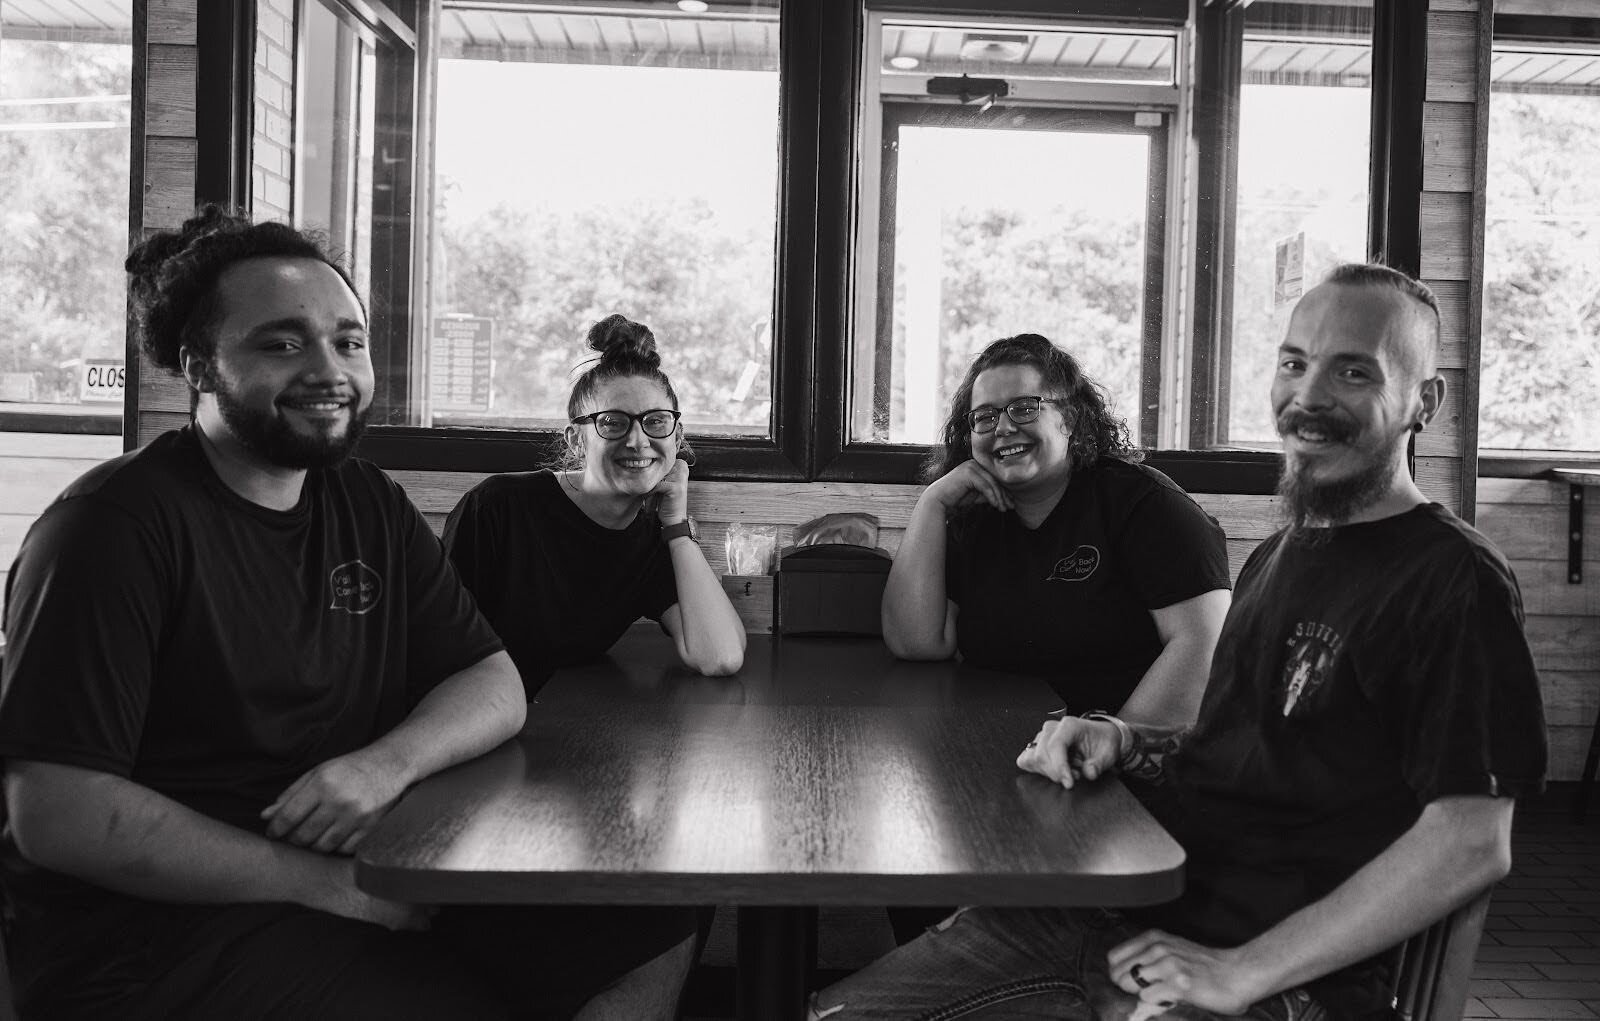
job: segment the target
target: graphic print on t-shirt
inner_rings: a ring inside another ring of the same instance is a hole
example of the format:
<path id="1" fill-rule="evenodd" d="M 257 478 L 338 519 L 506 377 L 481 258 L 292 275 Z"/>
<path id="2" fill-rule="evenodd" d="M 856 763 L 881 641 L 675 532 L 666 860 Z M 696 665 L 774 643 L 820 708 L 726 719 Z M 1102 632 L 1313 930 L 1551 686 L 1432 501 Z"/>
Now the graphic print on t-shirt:
<path id="1" fill-rule="evenodd" d="M 1337 654 L 1343 643 L 1343 638 L 1328 625 L 1302 621 L 1297 623 L 1287 644 L 1290 650 L 1284 665 L 1282 686 L 1284 695 L 1282 714 L 1285 718 L 1293 715 L 1298 707 L 1302 707 L 1302 715 L 1306 712 L 1313 696 L 1322 686 L 1331 672 Z"/>
<path id="2" fill-rule="evenodd" d="M 1047 581 L 1083 581 L 1090 577 L 1098 567 L 1101 559 L 1100 551 L 1092 545 L 1080 545 L 1069 554 L 1056 561 Z"/>
<path id="3" fill-rule="evenodd" d="M 342 609 L 352 614 L 361 615 L 368 613 L 378 604 L 382 591 L 382 579 L 375 570 L 357 558 L 340 564 L 330 572 L 329 582 L 333 600 L 328 609 Z"/>

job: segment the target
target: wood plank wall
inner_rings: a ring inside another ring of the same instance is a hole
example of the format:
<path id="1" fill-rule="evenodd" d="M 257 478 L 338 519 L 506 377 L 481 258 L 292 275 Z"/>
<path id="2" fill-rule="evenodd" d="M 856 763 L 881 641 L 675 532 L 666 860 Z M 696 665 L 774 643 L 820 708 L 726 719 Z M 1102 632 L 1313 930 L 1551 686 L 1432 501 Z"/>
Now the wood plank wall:
<path id="1" fill-rule="evenodd" d="M 1510 560 L 1522 591 L 1527 618 L 1526 630 L 1541 677 L 1551 749 L 1550 778 L 1560 780 L 1578 778 L 1594 721 L 1600 710 L 1600 510 L 1586 493 L 1583 521 L 1584 554 L 1582 583 L 1568 583 L 1566 542 L 1569 495 L 1567 484 L 1530 480 L 1478 479 L 1478 527 Z"/>
<path id="2" fill-rule="evenodd" d="M 193 212 L 196 200 L 196 164 L 198 145 L 196 126 L 196 91 L 198 56 L 196 15 L 198 0 L 146 0 L 146 70 L 142 94 L 133 97 L 145 110 L 143 147 L 135 146 L 134 159 L 142 161 L 143 197 L 134 212 L 140 221 L 132 225 L 134 236 L 148 236 L 151 231 L 176 228 Z M 124 420 L 136 430 L 137 444 L 141 446 L 160 433 L 187 423 L 189 415 L 189 389 L 181 379 L 153 365 L 139 354 L 137 412 Z"/>
<path id="3" fill-rule="evenodd" d="M 96 464 L 122 453 L 121 436 L 14 433 L 0 432 L 0 592 L 4 591 L 5 581 L 24 535 L 37 517 L 65 486 Z"/>
<path id="4" fill-rule="evenodd" d="M 1430 0 L 1427 21 L 1427 68 L 1423 126 L 1423 191 L 1420 204 L 1421 276 L 1434 290 L 1441 304 L 1442 340 L 1440 369 L 1447 386 L 1445 406 L 1430 428 L 1417 438 L 1415 467 L 1419 484 L 1429 496 L 1471 521 L 1475 508 L 1477 421 L 1478 342 L 1481 324 L 1484 190 L 1486 151 L 1476 141 L 1486 135 L 1492 0 Z"/>

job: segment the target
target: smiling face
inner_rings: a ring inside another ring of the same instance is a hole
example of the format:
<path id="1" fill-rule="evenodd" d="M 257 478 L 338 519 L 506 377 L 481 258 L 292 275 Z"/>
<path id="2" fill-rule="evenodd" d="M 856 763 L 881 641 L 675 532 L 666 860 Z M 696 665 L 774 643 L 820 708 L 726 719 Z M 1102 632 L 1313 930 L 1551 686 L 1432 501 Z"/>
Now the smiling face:
<path id="1" fill-rule="evenodd" d="M 971 435 L 972 457 L 1010 491 L 1063 488 L 1071 474 L 1070 433 L 1063 404 L 1046 403 L 1035 420 L 1020 426 L 1002 412 L 992 433 Z M 1034 366 L 1013 364 L 993 367 L 980 373 L 973 382 L 969 410 L 985 407 L 1001 409 L 1018 398 L 1027 396 L 1060 397 L 1044 388 L 1040 372 Z"/>
<path id="2" fill-rule="evenodd" d="M 614 440 L 602 439 L 592 423 L 568 424 L 565 434 L 569 448 L 582 456 L 585 478 L 620 495 L 641 496 L 650 492 L 672 467 L 682 435 L 681 427 L 665 438 L 657 439 L 645 436 L 641 422 L 634 421 L 625 437 Z M 649 410 L 674 408 L 671 398 L 655 381 L 640 377 L 620 377 L 602 381 L 579 412 L 580 416 L 608 410 L 617 410 L 639 415 Z"/>
<path id="3" fill-rule="evenodd" d="M 1431 326 L 1420 303 L 1392 288 L 1368 285 L 1324 284 L 1310 291 L 1295 310 L 1282 346 L 1272 389 L 1272 407 L 1284 446 L 1287 495 L 1301 501 L 1311 516 L 1337 523 L 1384 498 L 1404 475 L 1407 440 L 1416 422 L 1425 422 L 1436 410 L 1441 391 L 1434 390 L 1429 358 Z"/>
<path id="4" fill-rule="evenodd" d="M 259 256 L 227 268 L 216 284 L 215 345 L 209 358 L 187 349 L 182 354 L 185 375 L 200 393 L 202 405 L 212 401 L 228 438 L 261 462 L 294 469 L 336 465 L 348 455 L 358 439 L 371 404 L 374 381 L 363 312 L 353 292 L 333 268 L 315 259 Z"/>

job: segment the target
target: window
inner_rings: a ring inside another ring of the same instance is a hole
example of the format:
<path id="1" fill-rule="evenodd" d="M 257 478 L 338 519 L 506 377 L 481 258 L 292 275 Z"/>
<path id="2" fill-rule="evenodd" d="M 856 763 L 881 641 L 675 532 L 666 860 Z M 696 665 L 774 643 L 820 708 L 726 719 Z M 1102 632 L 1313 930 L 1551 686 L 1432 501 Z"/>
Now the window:
<path id="1" fill-rule="evenodd" d="M 346 254 L 359 294 L 371 303 L 371 244 L 376 85 L 376 57 L 372 32 L 362 32 L 359 23 L 341 7 L 318 0 L 307 0 L 302 7 L 301 86 L 295 150 L 300 161 L 295 178 L 295 216 L 298 224 L 325 229 L 334 248 Z"/>
<path id="2" fill-rule="evenodd" d="M 412 248 L 414 32 L 405 18 L 406 4 L 382 5 L 365 0 L 356 9 L 338 0 L 300 0 L 297 17 L 293 218 L 296 225 L 325 231 L 335 252 L 343 257 L 366 307 L 378 382 L 372 422 L 406 425 L 415 388 L 417 352 L 410 341 Z"/>
<path id="3" fill-rule="evenodd" d="M 587 325 L 615 311 L 652 328 L 691 433 L 767 439 L 771 435 L 778 172 L 778 10 L 773 3 L 723 3 L 697 14 L 664 3 L 484 4 L 446 0 L 439 23 L 433 178 L 433 257 L 427 338 L 429 383 L 413 419 L 423 425 L 550 429 L 564 425 L 573 369 L 594 354 L 582 346 Z"/>
<path id="4" fill-rule="evenodd" d="M 0 182 L 0 322 L 0 419 L 8 429 L 120 433 L 125 376 L 125 291 L 122 264 L 128 237 L 130 106 L 132 57 L 130 4 L 96 4 L 93 13 L 76 5 L 0 5 Z"/>
<path id="5" fill-rule="evenodd" d="M 993 339 L 1022 332 L 1041 333 L 1072 352 L 1146 444 L 1154 445 L 1160 380 L 1169 133 L 1179 97 L 1175 79 L 1176 32 L 1115 31 L 998 21 L 933 22 L 874 17 L 869 24 L 864 89 L 868 137 L 861 206 L 878 214 L 861 216 L 850 437 L 853 442 L 935 443 L 958 385 L 975 355 Z"/>
<path id="6" fill-rule="evenodd" d="M 1267 399 L 1278 348 L 1286 331 L 1288 314 L 1298 296 L 1339 263 L 1366 259 L 1371 119 L 1371 3 L 1337 6 L 1262 1 L 1248 7 L 1242 43 L 1235 230 L 1228 384 L 1223 394 L 1218 442 L 1238 446 L 1279 447 Z"/>
<path id="7" fill-rule="evenodd" d="M 1193 6 L 1188 0 L 1082 1 L 997 0 L 978 15 L 966 0 L 841 0 L 780 6 L 776 0 L 431 0 L 410 17 L 381 16 L 400 0 L 299 0 L 334 39 L 302 51 L 301 84 L 332 100 L 328 112 L 305 110 L 298 129 L 318 138 L 318 162 L 297 185 L 298 217 L 345 218 L 358 267 L 370 179 L 373 301 L 381 415 L 363 450 L 386 466 L 486 471 L 528 468 L 558 425 L 587 324 L 616 311 L 654 327 L 702 457 L 699 477 L 909 482 L 973 353 L 997 336 L 1040 331 L 1076 352 L 1159 463 L 1243 465 L 1251 481 L 1218 483 L 1233 491 L 1271 488 L 1273 437 L 1264 398 L 1284 307 L 1325 265 L 1366 253 L 1373 15 L 1361 1 Z M 1406 4 L 1395 17 L 1417 26 L 1426 12 Z M 418 125 L 415 160 L 405 125 Z"/>
<path id="8" fill-rule="evenodd" d="M 1589 42 L 1560 44 L 1549 40 L 1504 38 L 1498 20 L 1491 75 L 1479 447 L 1518 451 L 1600 451 L 1600 178 L 1574 168 L 1600 166 L 1600 35 L 1589 22 Z"/>

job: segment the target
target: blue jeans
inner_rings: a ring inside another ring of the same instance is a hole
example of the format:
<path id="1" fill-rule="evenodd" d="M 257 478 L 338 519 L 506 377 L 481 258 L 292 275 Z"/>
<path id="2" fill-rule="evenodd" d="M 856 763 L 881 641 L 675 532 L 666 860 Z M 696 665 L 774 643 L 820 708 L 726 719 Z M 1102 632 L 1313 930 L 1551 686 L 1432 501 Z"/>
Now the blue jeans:
<path id="1" fill-rule="evenodd" d="M 1107 970 L 1107 951 L 1144 930 L 1114 913 L 1100 910 L 971 908 L 963 910 L 854 975 L 814 995 L 811 1012 L 812 1021 L 946 1021 L 950 1019 L 1048 1019 L 1060 1021 L 1127 1021 L 1139 1000 L 1113 984 Z M 1328 1014 L 1304 991 L 1296 988 L 1257 1003 L 1243 1016 L 1260 1021 L 1326 1021 Z M 1206 1021 L 1215 1015 L 1181 1003 L 1159 1016 L 1172 1021 Z"/>

